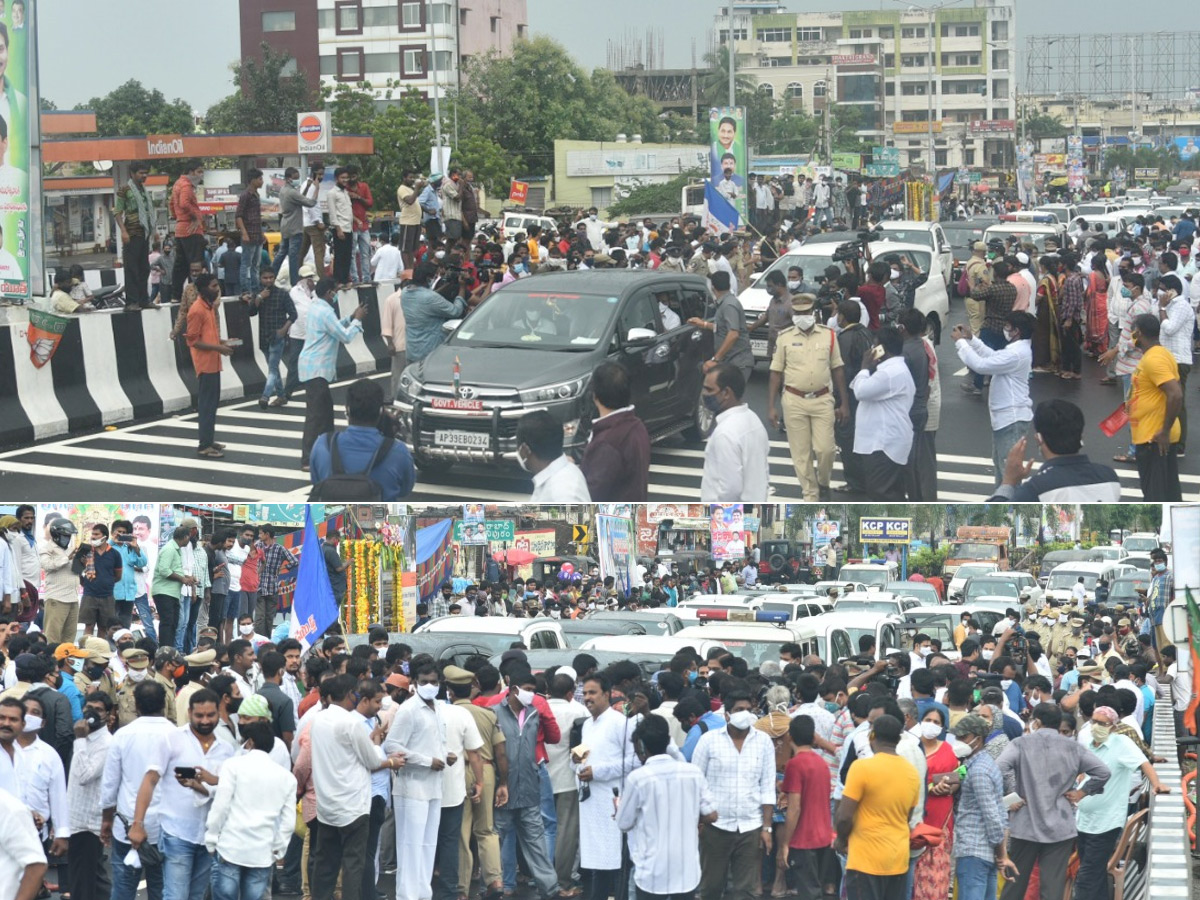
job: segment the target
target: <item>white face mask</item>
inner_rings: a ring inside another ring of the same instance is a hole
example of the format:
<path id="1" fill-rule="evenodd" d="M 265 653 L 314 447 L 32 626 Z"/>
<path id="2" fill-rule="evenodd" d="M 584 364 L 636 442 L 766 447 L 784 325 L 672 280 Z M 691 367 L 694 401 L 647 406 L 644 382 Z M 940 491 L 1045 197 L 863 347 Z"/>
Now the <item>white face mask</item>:
<path id="1" fill-rule="evenodd" d="M 439 688 L 437 684 L 419 684 L 416 688 L 416 693 L 419 698 L 426 701 L 431 701 L 436 698 Z"/>
<path id="2" fill-rule="evenodd" d="M 974 748 L 960 740 L 953 744 L 953 751 L 958 759 L 963 760 L 969 758 L 974 752 Z"/>
<path id="3" fill-rule="evenodd" d="M 806 332 L 811 331 L 815 324 L 815 316 L 810 314 L 805 315 L 793 315 L 793 324 L 799 329 Z"/>
<path id="4" fill-rule="evenodd" d="M 936 739 L 940 736 L 942 729 L 940 723 L 928 721 L 922 721 L 919 726 L 920 736 L 925 739 L 930 740 Z"/>
<path id="5" fill-rule="evenodd" d="M 130 680 L 136 683 L 144 681 L 147 675 L 147 669 L 129 669 L 127 674 Z"/>
<path id="6" fill-rule="evenodd" d="M 1060 615 L 1057 620 L 1059 624 L 1066 624 L 1068 621 L 1068 617 L 1065 615 Z"/>
<path id="7" fill-rule="evenodd" d="M 517 696 L 518 701 L 525 707 L 531 706 L 534 700 L 534 693 L 535 692 L 523 689 L 518 689 Z"/>
<path id="8" fill-rule="evenodd" d="M 519 466 L 523 471 L 528 472 L 530 471 L 527 460 L 522 456 L 518 448 L 517 455 L 517 461 Z"/>
<path id="9" fill-rule="evenodd" d="M 920 650 L 920 656 L 923 658 L 929 657 L 933 652 L 931 647 L 927 647 L 923 646 Z"/>
<path id="10" fill-rule="evenodd" d="M 104 543 L 104 539 L 90 539 L 89 544 L 94 547 L 98 547 Z"/>
<path id="11" fill-rule="evenodd" d="M 992 660 L 995 651 L 984 649 L 981 652 L 981 656 L 984 661 L 988 661 Z"/>
<path id="12" fill-rule="evenodd" d="M 1133 256 L 1130 261 L 1135 265 L 1141 265 L 1142 261 L 1142 256 Z"/>
<path id="13" fill-rule="evenodd" d="M 1013 679 L 1001 679 L 1001 685 L 1002 689 L 1006 690 L 1011 687 L 1013 683 Z"/>
<path id="14" fill-rule="evenodd" d="M 801 281 L 788 281 L 787 286 L 790 291 L 794 292 L 798 291 L 801 285 Z"/>
<path id="15" fill-rule="evenodd" d="M 1018 339 L 1019 334 L 1011 330 L 1012 329 L 1005 328 L 1003 332 L 1005 337 L 1006 341 L 1011 342 Z"/>
<path id="16" fill-rule="evenodd" d="M 728 718 L 729 724 L 736 729 L 744 731 L 753 727 L 758 718 L 752 710 L 741 710 L 732 714 Z"/>
<path id="17" fill-rule="evenodd" d="M 894 280 L 899 278 L 901 273 L 898 269 L 892 268 L 890 271 L 890 279 Z"/>
<path id="18" fill-rule="evenodd" d="M 23 732 L 27 734 L 40 731 L 43 725 L 43 718 L 32 714 L 26 714 Z"/>

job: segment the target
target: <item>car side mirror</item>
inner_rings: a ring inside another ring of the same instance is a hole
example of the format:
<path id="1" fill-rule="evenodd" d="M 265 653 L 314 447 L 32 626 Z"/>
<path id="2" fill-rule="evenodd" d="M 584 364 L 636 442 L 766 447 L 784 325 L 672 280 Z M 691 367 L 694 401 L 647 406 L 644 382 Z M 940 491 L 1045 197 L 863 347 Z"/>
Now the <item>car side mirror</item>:
<path id="1" fill-rule="evenodd" d="M 456 319 L 445 320 L 442 325 L 442 330 L 448 335 L 453 333 L 462 322 L 462 319 Z"/>
<path id="2" fill-rule="evenodd" d="M 642 344 L 651 342 L 657 337 L 657 333 L 652 329 L 637 327 L 631 329 L 627 332 L 626 339 L 626 343 L 631 345 Z"/>

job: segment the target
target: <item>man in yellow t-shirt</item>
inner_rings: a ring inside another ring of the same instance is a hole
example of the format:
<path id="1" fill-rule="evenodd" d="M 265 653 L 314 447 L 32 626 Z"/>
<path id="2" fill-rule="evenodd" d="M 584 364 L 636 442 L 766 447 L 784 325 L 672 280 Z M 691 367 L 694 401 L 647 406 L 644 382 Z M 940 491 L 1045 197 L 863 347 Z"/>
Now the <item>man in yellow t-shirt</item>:
<path id="1" fill-rule="evenodd" d="M 402 180 L 397 189 L 397 224 L 400 229 L 400 247 L 405 268 L 410 270 L 414 264 L 414 256 L 420 240 L 422 213 L 418 199 L 419 195 L 426 185 L 425 179 L 418 179 L 417 173 L 406 169 L 402 174 Z"/>
<path id="2" fill-rule="evenodd" d="M 1151 313 L 1136 316 L 1132 324 L 1131 337 L 1135 346 L 1142 351 L 1142 358 L 1133 374 L 1127 407 L 1143 499 L 1149 502 L 1180 502 L 1182 498 L 1175 446 L 1181 436 L 1179 417 L 1183 402 L 1183 392 L 1178 365 L 1172 354 L 1159 343 L 1160 319 Z"/>
<path id="3" fill-rule="evenodd" d="M 871 743 L 874 756 L 856 759 L 848 771 L 842 799 L 838 807 L 835 820 L 836 834 L 835 849 L 847 855 L 845 882 L 848 900 L 903 900 L 910 861 L 909 840 L 909 818 L 920 797 L 920 777 L 914 767 L 896 752 L 904 725 L 894 717 L 883 714 L 872 723 Z"/>

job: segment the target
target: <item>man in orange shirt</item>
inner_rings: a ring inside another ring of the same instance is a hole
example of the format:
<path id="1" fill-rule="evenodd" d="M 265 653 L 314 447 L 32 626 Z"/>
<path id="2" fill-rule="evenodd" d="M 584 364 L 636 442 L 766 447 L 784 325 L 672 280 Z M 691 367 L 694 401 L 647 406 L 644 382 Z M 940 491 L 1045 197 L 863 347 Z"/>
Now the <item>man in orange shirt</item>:
<path id="1" fill-rule="evenodd" d="M 1183 402 L 1183 392 L 1178 366 L 1172 354 L 1159 343 L 1160 321 L 1155 314 L 1142 314 L 1133 319 L 1131 337 L 1136 347 L 1143 352 L 1133 377 L 1127 406 L 1140 483 L 1144 499 L 1149 502 L 1178 502 L 1182 501 L 1177 456 L 1173 444 L 1180 440 L 1181 426 L 1178 418 Z"/>
<path id="2" fill-rule="evenodd" d="M 172 189 L 169 206 L 171 215 L 175 220 L 175 257 L 172 274 L 172 300 L 181 297 L 184 284 L 188 278 L 190 263 L 197 261 L 203 263 L 207 240 L 204 233 L 203 217 L 196 195 L 196 187 L 203 181 L 204 165 L 196 159 L 187 163 L 184 172 L 175 183 Z"/>
<path id="3" fill-rule="evenodd" d="M 193 303 L 188 311 L 186 336 L 197 378 L 197 404 L 199 435 L 198 456 L 222 459 L 224 446 L 215 442 L 215 422 L 220 393 L 221 356 L 232 356 L 233 344 L 221 339 L 217 305 L 220 295 L 220 285 L 213 273 L 203 272 L 194 280 L 200 302 Z"/>

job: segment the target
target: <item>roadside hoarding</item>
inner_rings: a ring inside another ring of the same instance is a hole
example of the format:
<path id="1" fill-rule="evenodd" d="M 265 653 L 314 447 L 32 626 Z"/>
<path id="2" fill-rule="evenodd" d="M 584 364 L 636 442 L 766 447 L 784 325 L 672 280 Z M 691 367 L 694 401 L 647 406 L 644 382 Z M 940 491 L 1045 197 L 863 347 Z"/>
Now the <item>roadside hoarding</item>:
<path id="1" fill-rule="evenodd" d="M 709 112 L 710 135 L 710 179 L 719 192 L 736 210 L 742 221 L 747 221 L 747 178 L 749 173 L 747 149 L 746 120 L 745 107 L 713 107 Z"/>
<path id="2" fill-rule="evenodd" d="M 613 577 L 618 594 L 627 596 L 632 586 L 635 568 L 635 538 L 631 521 L 627 518 L 607 516 L 596 516 L 598 560 L 601 578 Z"/>
<path id="3" fill-rule="evenodd" d="M 737 503 L 713 504 L 710 509 L 710 523 L 712 538 L 712 552 L 714 560 L 719 562 L 740 560 L 744 558 L 746 550 L 745 516 L 743 504 Z"/>
<path id="4" fill-rule="evenodd" d="M 510 543 L 515 540 L 515 533 L 514 520 L 490 520 L 479 522 L 456 521 L 454 525 L 454 541 L 461 544 Z"/>
<path id="5" fill-rule="evenodd" d="M 860 518 L 859 529 L 859 541 L 863 543 L 910 543 L 912 538 L 912 520 L 907 518 Z"/>
<path id="6" fill-rule="evenodd" d="M 40 127 L 36 70 L 35 9 L 39 0 L 27 0 L 22 4 L 8 3 L 0 7 L 0 21 L 4 29 L 3 54 L 0 58 L 0 117 L 3 121 L 0 167 L 0 294 L 11 299 L 28 301 L 40 285 L 41 230 L 34 218 L 40 216 L 41 181 L 39 156 L 34 149 Z M 36 366 L 38 355 L 34 347 L 33 358 Z"/>

